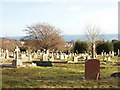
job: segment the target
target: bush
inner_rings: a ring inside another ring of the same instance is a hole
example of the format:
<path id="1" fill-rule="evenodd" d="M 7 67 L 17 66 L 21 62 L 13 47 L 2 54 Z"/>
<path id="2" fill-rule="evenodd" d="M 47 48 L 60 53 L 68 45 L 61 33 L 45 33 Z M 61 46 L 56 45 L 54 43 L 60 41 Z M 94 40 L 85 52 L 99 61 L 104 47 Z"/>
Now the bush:
<path id="1" fill-rule="evenodd" d="M 108 41 L 107 42 L 103 41 L 99 43 L 96 47 L 97 54 L 101 54 L 102 51 L 103 53 L 103 51 L 107 53 L 109 53 L 109 51 L 113 51 L 114 50 L 113 43 Z"/>
<path id="2" fill-rule="evenodd" d="M 87 42 L 81 41 L 76 41 L 74 47 L 74 52 L 77 53 L 84 53 L 88 51 L 89 47 Z"/>
<path id="3" fill-rule="evenodd" d="M 114 49 L 114 53 L 115 51 L 118 55 L 118 48 L 120 51 L 120 41 L 116 40 L 111 41 L 113 42 Z"/>

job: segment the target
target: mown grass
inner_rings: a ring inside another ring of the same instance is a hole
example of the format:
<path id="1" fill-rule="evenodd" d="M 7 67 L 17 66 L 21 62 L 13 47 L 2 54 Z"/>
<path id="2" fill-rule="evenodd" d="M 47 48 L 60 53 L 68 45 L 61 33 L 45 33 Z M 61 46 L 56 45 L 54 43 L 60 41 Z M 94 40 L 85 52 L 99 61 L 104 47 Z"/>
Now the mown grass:
<path id="1" fill-rule="evenodd" d="M 83 79 L 81 78 L 85 76 L 84 69 L 84 64 L 72 64 L 54 63 L 54 66 L 52 67 L 47 67 L 35 66 L 29 67 L 13 68 L 3 68 L 2 71 L 2 87 L 5 88 L 119 88 L 119 84 L 118 82 L 120 79 L 116 78 L 110 77 L 111 74 L 115 72 L 118 72 L 118 69 L 119 65 L 111 63 L 103 64 L 101 64 L 101 67 L 106 67 L 103 69 L 101 69 L 101 74 L 100 72 L 101 78 L 102 79 L 96 80 L 89 80 Z"/>

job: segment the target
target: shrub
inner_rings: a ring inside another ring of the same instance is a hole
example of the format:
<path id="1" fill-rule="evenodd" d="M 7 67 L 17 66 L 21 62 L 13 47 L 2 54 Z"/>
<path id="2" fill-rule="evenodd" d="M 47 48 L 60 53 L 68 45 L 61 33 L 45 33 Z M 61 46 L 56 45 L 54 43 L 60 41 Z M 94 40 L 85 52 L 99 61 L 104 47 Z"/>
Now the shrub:
<path id="1" fill-rule="evenodd" d="M 103 41 L 101 42 L 96 46 L 97 54 L 101 54 L 102 51 L 103 53 L 103 51 L 107 53 L 109 53 L 109 51 L 113 51 L 114 50 L 113 43 L 108 41 L 107 42 Z"/>
<path id="2" fill-rule="evenodd" d="M 74 52 L 77 53 L 84 53 L 88 51 L 89 47 L 87 43 L 88 42 L 82 41 L 76 41 L 74 47 Z"/>
<path id="3" fill-rule="evenodd" d="M 116 40 L 111 41 L 113 42 L 114 50 L 114 52 L 118 53 L 118 48 L 120 51 L 120 41 Z"/>

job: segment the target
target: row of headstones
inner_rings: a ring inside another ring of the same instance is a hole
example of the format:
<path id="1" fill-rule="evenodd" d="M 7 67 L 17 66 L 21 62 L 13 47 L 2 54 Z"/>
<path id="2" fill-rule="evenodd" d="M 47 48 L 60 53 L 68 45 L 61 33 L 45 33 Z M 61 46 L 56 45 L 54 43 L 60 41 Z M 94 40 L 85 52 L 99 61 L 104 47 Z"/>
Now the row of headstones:
<path id="1" fill-rule="evenodd" d="M 104 56 L 115 56 L 116 52 L 112 51 L 109 51 L 109 53 L 107 53 L 103 51 L 102 53 L 101 51 L 101 55 Z M 120 56 L 120 50 L 118 48 L 117 55 Z"/>
<path id="2" fill-rule="evenodd" d="M 76 53 L 71 53 L 67 55 L 68 54 L 62 53 L 51 53 L 53 54 L 49 53 L 48 49 L 47 52 L 48 53 L 38 51 L 40 52 L 38 53 L 39 52 L 35 53 L 29 54 L 29 52 L 25 53 L 20 53 L 20 50 L 17 46 L 15 50 L 12 54 L 9 55 L 9 51 L 7 50 L 5 50 L 6 54 L 5 52 L 4 58 L 8 59 L 10 55 L 11 56 L 17 59 L 19 59 L 19 58 L 23 60 L 28 60 L 29 57 L 29 60 L 32 60 L 32 56 L 33 58 L 37 58 L 39 54 L 40 55 L 42 56 L 42 61 L 53 61 L 55 59 L 59 60 L 64 59 L 72 58 L 73 56 L 73 61 L 77 62 L 78 60 L 78 56 L 76 56 Z M 83 59 L 86 59 L 84 60 L 89 59 L 90 59 L 90 56 L 87 54 L 80 54 L 79 56 L 83 57 Z"/>

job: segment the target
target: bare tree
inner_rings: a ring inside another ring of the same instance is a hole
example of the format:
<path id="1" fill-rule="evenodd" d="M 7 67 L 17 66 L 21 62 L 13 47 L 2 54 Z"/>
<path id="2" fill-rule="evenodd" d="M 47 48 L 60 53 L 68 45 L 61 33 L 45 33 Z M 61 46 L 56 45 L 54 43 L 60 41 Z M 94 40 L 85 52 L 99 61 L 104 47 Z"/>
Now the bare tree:
<path id="1" fill-rule="evenodd" d="M 63 38 L 61 36 L 61 32 L 62 34 L 61 30 L 60 30 L 49 24 L 43 23 L 38 23 L 40 24 L 30 25 L 32 26 L 27 26 L 27 29 L 24 30 L 27 32 L 29 38 L 33 40 L 37 40 L 37 44 L 39 45 L 39 48 L 46 49 L 58 49 L 60 47 L 64 47 L 64 43 L 65 43 Z"/>
<path id="2" fill-rule="evenodd" d="M 96 49 L 95 51 L 96 45 L 96 41 L 100 39 L 101 39 L 101 35 L 100 28 L 98 26 L 86 25 L 85 34 L 88 40 L 91 44 L 91 45 L 92 58 L 95 58 L 95 53 Z"/>

